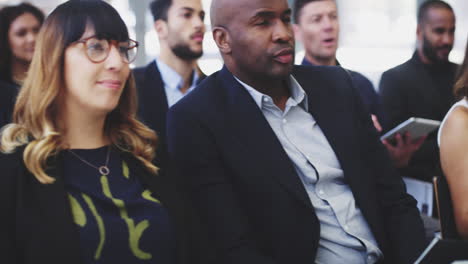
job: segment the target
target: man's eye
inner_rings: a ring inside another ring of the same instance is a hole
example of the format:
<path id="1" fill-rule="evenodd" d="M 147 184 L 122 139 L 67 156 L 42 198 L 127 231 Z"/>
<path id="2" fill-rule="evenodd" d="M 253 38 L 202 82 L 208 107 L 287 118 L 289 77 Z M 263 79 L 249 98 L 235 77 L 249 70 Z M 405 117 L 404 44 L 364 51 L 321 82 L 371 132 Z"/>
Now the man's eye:
<path id="1" fill-rule="evenodd" d="M 264 26 L 269 24 L 269 21 L 267 20 L 261 20 L 257 21 L 256 25 L 263 26 Z"/>

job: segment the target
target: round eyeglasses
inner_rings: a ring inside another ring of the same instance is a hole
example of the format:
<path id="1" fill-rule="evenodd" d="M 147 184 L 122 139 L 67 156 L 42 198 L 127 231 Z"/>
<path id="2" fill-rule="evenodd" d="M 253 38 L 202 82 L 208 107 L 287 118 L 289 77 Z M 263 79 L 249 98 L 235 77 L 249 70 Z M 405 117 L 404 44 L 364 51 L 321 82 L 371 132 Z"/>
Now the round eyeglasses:
<path id="1" fill-rule="evenodd" d="M 128 64 L 134 61 L 136 57 L 139 44 L 138 42 L 130 39 L 126 41 L 120 41 L 105 39 L 100 39 L 95 36 L 92 36 L 76 41 L 76 43 L 82 43 L 85 45 L 87 58 L 95 63 L 100 63 L 107 59 L 109 55 L 112 44 L 116 47 L 123 61 Z"/>

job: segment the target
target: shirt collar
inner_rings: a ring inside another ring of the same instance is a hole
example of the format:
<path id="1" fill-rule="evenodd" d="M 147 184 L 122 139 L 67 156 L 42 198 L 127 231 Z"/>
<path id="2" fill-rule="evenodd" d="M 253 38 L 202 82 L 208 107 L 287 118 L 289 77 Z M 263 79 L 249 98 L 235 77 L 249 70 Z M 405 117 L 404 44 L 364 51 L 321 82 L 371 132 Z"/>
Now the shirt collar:
<path id="1" fill-rule="evenodd" d="M 308 99 L 305 92 L 301 86 L 291 74 L 289 78 L 290 80 L 290 89 L 291 95 L 290 99 L 294 100 L 296 103 L 306 111 L 308 111 Z M 234 77 L 249 93 L 259 108 L 262 109 L 264 102 L 270 100 L 271 103 L 273 99 L 269 96 L 262 93 L 255 89 L 251 86 L 245 83 L 240 80 L 235 76 Z"/>
<path id="2" fill-rule="evenodd" d="M 156 65 L 158 68 L 165 86 L 173 90 L 178 90 L 182 87 L 183 83 L 183 79 L 176 71 L 166 64 L 160 60 L 156 59 Z M 197 84 L 199 77 L 198 73 L 194 69 L 193 74 L 192 83 L 190 87 L 194 87 Z"/>

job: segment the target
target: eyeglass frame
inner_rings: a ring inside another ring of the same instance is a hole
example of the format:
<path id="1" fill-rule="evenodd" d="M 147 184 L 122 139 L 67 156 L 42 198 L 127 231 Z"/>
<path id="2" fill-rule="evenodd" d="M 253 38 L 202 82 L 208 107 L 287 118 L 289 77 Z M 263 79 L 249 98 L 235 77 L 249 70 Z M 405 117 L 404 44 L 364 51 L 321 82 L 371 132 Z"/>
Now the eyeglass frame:
<path id="1" fill-rule="evenodd" d="M 87 50 L 88 50 L 87 41 L 94 38 L 100 40 L 106 40 L 109 44 L 109 48 L 113 45 L 118 49 L 120 49 L 119 48 L 118 44 L 123 41 L 112 40 L 114 39 L 99 38 L 95 35 L 88 37 L 72 42 L 72 44 L 75 43 L 82 43 L 85 45 L 86 49 L 85 53 L 87 57 L 91 62 L 96 63 L 100 63 L 106 60 L 108 57 L 110 53 L 110 48 L 109 49 L 106 56 L 101 60 L 96 61 L 90 58 L 90 57 Z M 137 49 L 136 53 L 137 55 L 139 44 L 139 42 L 131 39 L 129 38 L 127 41 L 134 45 L 127 49 L 128 50 L 136 48 Z M 119 54 L 123 62 L 129 64 L 136 60 L 136 54 L 135 57 L 130 61 L 126 61 L 122 55 L 119 50 Z"/>

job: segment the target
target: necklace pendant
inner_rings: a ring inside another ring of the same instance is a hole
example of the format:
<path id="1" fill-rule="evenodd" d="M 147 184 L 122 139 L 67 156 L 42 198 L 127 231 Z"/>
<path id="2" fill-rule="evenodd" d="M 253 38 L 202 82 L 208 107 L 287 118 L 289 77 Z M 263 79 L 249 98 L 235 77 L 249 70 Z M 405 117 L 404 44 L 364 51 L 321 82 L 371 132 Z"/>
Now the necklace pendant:
<path id="1" fill-rule="evenodd" d="M 101 166 L 100 168 L 99 166 L 99 171 L 103 176 L 107 176 L 110 172 L 109 168 L 106 166 Z"/>

